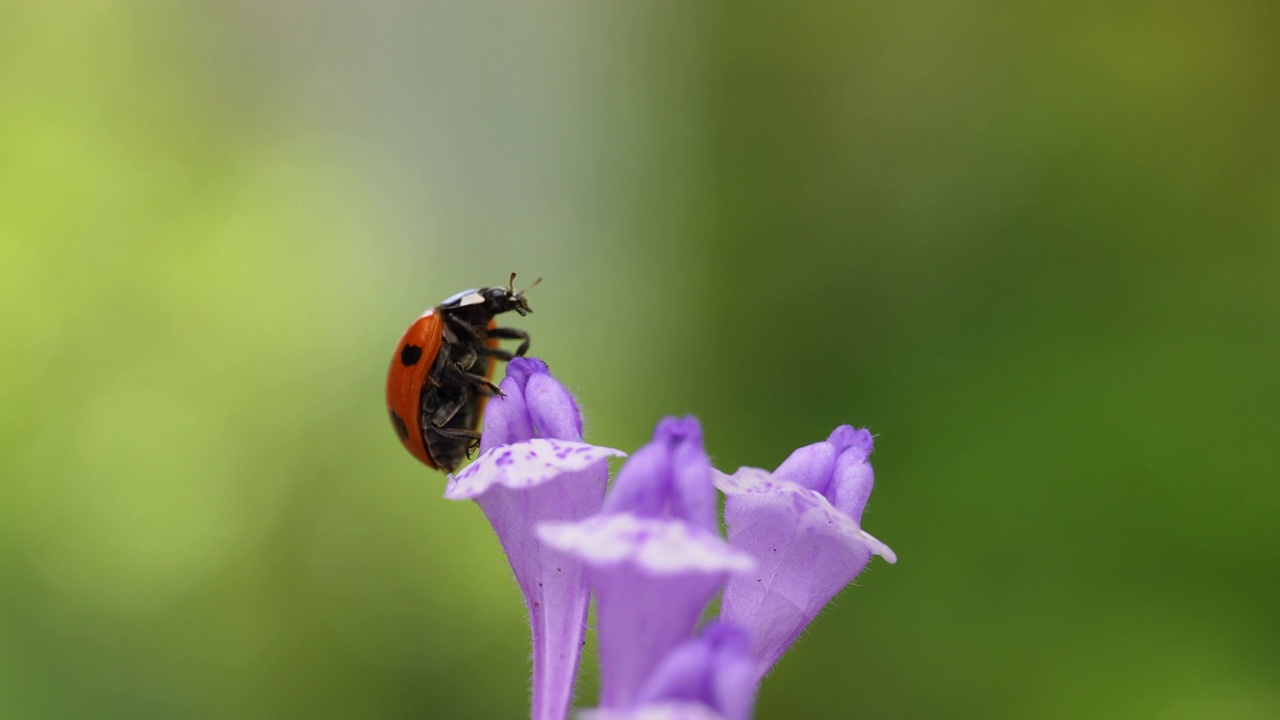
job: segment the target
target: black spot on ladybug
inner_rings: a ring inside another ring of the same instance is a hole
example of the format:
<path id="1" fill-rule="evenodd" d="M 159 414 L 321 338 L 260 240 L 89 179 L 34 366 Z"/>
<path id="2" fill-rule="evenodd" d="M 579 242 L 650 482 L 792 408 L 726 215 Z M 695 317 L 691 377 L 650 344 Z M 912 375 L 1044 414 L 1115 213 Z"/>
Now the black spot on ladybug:
<path id="1" fill-rule="evenodd" d="M 407 440 L 409 436 L 409 432 L 406 423 L 398 416 L 394 410 L 389 410 L 391 421 L 399 437 L 402 442 Z"/>
<path id="2" fill-rule="evenodd" d="M 419 346 L 411 344 L 406 344 L 402 349 L 400 356 L 400 360 L 404 366 L 411 366 L 417 363 L 421 358 L 423 349 Z"/>

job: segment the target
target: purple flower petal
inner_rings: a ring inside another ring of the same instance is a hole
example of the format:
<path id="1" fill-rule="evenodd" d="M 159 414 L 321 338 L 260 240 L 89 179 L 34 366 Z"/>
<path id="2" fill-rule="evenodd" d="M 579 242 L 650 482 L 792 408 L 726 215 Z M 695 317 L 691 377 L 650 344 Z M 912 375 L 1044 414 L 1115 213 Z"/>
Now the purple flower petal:
<path id="1" fill-rule="evenodd" d="M 571 395 L 550 375 L 545 365 L 536 359 L 516 358 L 509 363 L 507 375 L 500 386 L 505 396 L 492 398 L 487 410 L 481 444 L 483 455 L 449 482 L 444 496 L 453 500 L 474 499 L 489 520 L 503 548 L 528 606 L 533 642 L 533 685 L 532 716 L 534 720 L 563 720 L 568 714 L 585 627 L 590 594 L 585 565 L 538 542 L 534 530 L 540 522 L 578 520 L 595 515 L 602 505 L 608 475 L 607 458 L 624 453 L 581 443 L 581 417 Z"/>
<path id="2" fill-rule="evenodd" d="M 446 487 L 445 498 L 453 500 L 476 499 L 496 485 L 515 490 L 526 490 L 560 478 L 565 474 L 584 471 L 611 457 L 625 456 L 625 452 L 580 442 L 536 438 L 527 441 L 497 446 L 486 452 L 456 476 L 451 476 Z"/>
<path id="3" fill-rule="evenodd" d="M 826 441 L 799 448 L 773 472 L 774 477 L 796 483 L 821 493 L 838 509 L 859 523 L 863 509 L 870 495 L 874 481 L 874 473 L 867 459 L 873 448 L 873 437 L 869 431 L 845 425 L 835 429 Z"/>
<path id="4" fill-rule="evenodd" d="M 727 720 L 725 716 L 700 703 L 672 701 L 663 703 L 649 704 L 635 708 L 622 710 L 599 709 L 584 711 L 578 714 L 578 720 Z"/>
<path id="5" fill-rule="evenodd" d="M 496 446 L 511 444 L 536 437 L 578 441 L 582 439 L 582 418 L 573 396 L 550 374 L 546 364 L 537 358 L 513 358 L 508 364 L 506 375 L 500 386 L 504 395 L 491 398 L 487 405 L 480 450 L 482 454 Z"/>
<path id="6" fill-rule="evenodd" d="M 668 652 L 646 681 L 638 696 L 636 707 L 622 711 L 598 711 L 582 714 L 582 718 L 596 720 L 749 720 L 753 711 L 756 687 L 754 665 L 750 657 L 750 637 L 744 629 L 723 623 L 710 623 L 697 638 L 685 640 Z"/>
<path id="7" fill-rule="evenodd" d="M 832 597 L 864 569 L 874 554 L 896 563 L 896 556 L 888 547 L 860 529 L 858 520 L 871 488 L 872 475 L 865 457 L 870 448 L 870 434 L 843 426 L 828 441 L 799 449 L 774 473 L 746 467 L 731 476 L 717 473 L 716 485 L 726 494 L 725 515 L 731 544 L 753 555 L 758 565 L 756 574 L 733 576 L 726 585 L 720 618 L 750 630 L 757 678 L 765 674 Z"/>
<path id="8" fill-rule="evenodd" d="M 629 513 L 601 514 L 578 523 L 554 523 L 541 525 L 538 532 L 544 543 L 585 561 L 592 569 L 591 580 L 597 599 L 597 617 L 601 662 L 601 706 L 618 708 L 632 706 L 642 685 L 664 653 L 690 635 L 705 606 L 731 573 L 752 571 L 754 564 L 750 557 L 726 544 L 719 536 L 680 520 L 638 517 Z"/>
<path id="9" fill-rule="evenodd" d="M 718 528 L 716 494 L 710 479 L 711 465 L 703 447 L 701 427 L 695 417 L 666 418 L 659 422 L 651 442 L 635 452 L 619 472 L 603 508 L 603 512 L 631 512 L 639 515 L 675 517 L 713 532 Z"/>
<path id="10" fill-rule="evenodd" d="M 738 626 L 717 622 L 706 626 L 698 638 L 685 641 L 669 652 L 647 681 L 639 696 L 641 706 L 674 700 L 700 703 L 716 711 L 727 720 L 749 720 L 753 711 L 756 687 L 754 664 L 750 656 L 751 639 L 746 630 Z"/>
<path id="11" fill-rule="evenodd" d="M 578 523 L 545 525 L 538 531 L 544 542 L 591 565 L 591 582 L 596 593 L 601 670 L 601 706 L 611 709 L 632 709 L 643 684 L 667 652 L 690 636 L 707 602 L 733 573 L 749 571 L 753 564 L 749 557 L 727 545 L 718 535 L 710 464 L 702 445 L 701 429 L 695 418 L 660 421 L 652 441 L 635 453 L 619 472 L 601 515 Z"/>
<path id="12" fill-rule="evenodd" d="M 654 576 L 665 576 L 693 573 L 750 572 L 756 565 L 746 553 L 736 550 L 717 535 L 679 520 L 640 517 L 629 513 L 603 513 L 579 522 L 561 523 L 545 523 L 538 528 L 538 533 L 543 542 L 582 559 L 594 567 L 604 568 L 624 564 L 632 566 Z"/>

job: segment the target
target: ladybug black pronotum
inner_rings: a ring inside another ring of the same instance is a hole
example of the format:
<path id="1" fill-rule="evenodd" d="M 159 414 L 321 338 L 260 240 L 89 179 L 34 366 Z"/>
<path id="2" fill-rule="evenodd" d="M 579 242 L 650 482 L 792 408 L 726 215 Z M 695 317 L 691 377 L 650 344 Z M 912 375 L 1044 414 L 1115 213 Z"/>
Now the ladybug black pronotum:
<path id="1" fill-rule="evenodd" d="M 386 385 L 386 400 L 392 425 L 405 448 L 427 466 L 452 473 L 475 448 L 480 438 L 478 428 L 485 403 L 490 395 L 501 393 L 491 380 L 497 362 L 525 355 L 531 343 L 527 331 L 496 326 L 495 316 L 512 310 L 523 316 L 531 312 L 523 291 L 514 291 L 514 272 L 507 287 L 474 288 L 452 296 L 422 314 L 406 331 L 397 346 L 391 362 Z M 522 340 L 514 354 L 497 347 L 500 339 Z"/>

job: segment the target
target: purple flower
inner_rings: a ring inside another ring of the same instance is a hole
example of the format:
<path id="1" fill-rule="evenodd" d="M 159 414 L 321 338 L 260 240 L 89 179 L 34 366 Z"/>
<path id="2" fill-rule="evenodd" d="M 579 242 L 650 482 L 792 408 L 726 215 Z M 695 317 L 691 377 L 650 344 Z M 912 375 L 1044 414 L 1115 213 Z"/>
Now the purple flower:
<path id="1" fill-rule="evenodd" d="M 534 528 L 544 521 L 584 519 L 600 511 L 608 476 L 607 457 L 625 455 L 619 451 L 581 443 L 582 421 L 573 398 L 538 359 L 518 358 L 512 360 L 500 386 L 504 394 L 489 401 L 482 437 L 480 458 L 448 482 L 444 497 L 455 500 L 475 499 L 489 520 L 502 545 L 529 610 L 533 644 L 532 720 L 562 720 L 568 713 L 585 628 L 590 592 L 585 569 L 581 561 L 539 543 Z"/>
<path id="2" fill-rule="evenodd" d="M 752 638 L 752 654 L 757 679 L 762 678 L 824 606 L 836 594 L 867 566 L 873 554 L 895 563 L 897 558 L 889 548 L 860 529 L 861 514 L 873 487 L 873 472 L 868 459 L 873 443 L 870 432 L 841 425 L 825 441 L 798 449 L 773 473 L 753 468 L 742 468 L 732 476 L 717 473 L 716 485 L 726 494 L 725 515 L 730 543 L 756 558 L 757 572 L 731 577 L 723 595 L 721 619 L 748 628 Z"/>
<path id="3" fill-rule="evenodd" d="M 749 720 L 753 710 L 756 686 L 754 665 L 750 657 L 750 638 L 745 630 L 736 626 L 717 622 L 706 626 L 698 638 L 686 640 L 667 653 L 644 684 L 637 697 L 637 706 L 629 710 L 585 713 L 585 720 Z"/>
<path id="4" fill-rule="evenodd" d="M 634 709 L 649 678 L 670 650 L 690 637 L 706 604 L 732 573 L 750 571 L 755 565 L 746 554 L 731 547 L 719 537 L 711 464 L 703 448 L 701 429 L 695 418 L 667 418 L 658 424 L 652 441 L 635 453 L 619 472 L 601 514 L 581 522 L 543 524 L 538 533 L 545 543 L 585 561 L 591 568 L 591 581 L 597 600 L 598 631 L 601 668 L 601 706 L 609 710 Z"/>
<path id="5" fill-rule="evenodd" d="M 600 709 L 584 711 L 577 716 L 579 720 L 724 720 L 724 716 L 700 703 L 674 701 L 665 703 L 649 704 L 625 710 L 610 710 Z"/>

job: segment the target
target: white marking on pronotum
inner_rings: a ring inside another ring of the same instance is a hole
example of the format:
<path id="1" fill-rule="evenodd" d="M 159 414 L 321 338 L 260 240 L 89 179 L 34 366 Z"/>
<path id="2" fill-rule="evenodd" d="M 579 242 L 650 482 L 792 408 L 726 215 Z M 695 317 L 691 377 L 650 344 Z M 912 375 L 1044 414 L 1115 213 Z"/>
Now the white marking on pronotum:
<path id="1" fill-rule="evenodd" d="M 441 305 L 447 307 L 454 306 L 456 307 L 483 304 L 485 300 L 483 295 L 478 288 L 476 289 L 471 289 L 460 292 L 444 300 Z"/>

